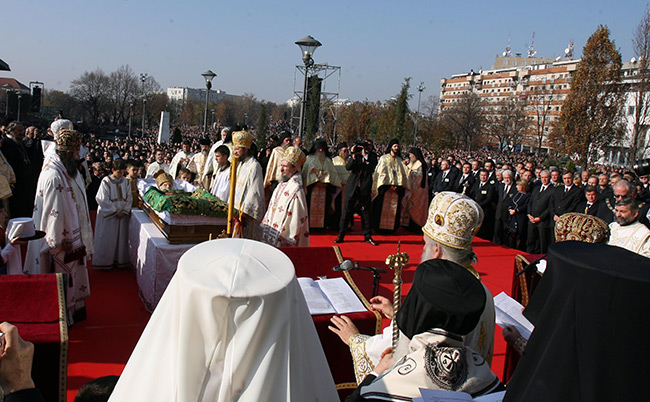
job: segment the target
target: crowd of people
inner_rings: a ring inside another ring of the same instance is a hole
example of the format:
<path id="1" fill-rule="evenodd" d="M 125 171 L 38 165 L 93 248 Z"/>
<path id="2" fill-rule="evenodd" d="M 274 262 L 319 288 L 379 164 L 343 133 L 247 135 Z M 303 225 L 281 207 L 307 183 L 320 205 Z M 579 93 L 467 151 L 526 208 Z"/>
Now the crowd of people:
<path id="1" fill-rule="evenodd" d="M 412 287 L 398 313 L 394 313 L 388 300 L 379 296 L 370 300 L 373 308 L 398 323 L 401 349 L 389 349 L 390 332 L 373 337 L 361 335 L 347 316 L 333 317 L 330 329 L 351 347 L 359 386 L 349 400 L 407 400 L 418 395 L 418 386 L 468 392 L 475 396 L 504 389 L 498 378 L 489 369 L 494 343 L 494 302 L 473 266 L 476 260 L 471 244 L 475 236 L 534 254 L 543 254 L 563 234 L 578 226 L 599 229 L 591 238 L 569 238 L 565 240 L 604 241 L 650 258 L 649 182 L 647 173 L 601 166 L 577 173 L 548 165 L 542 156 L 519 153 L 469 152 L 454 150 L 438 154 L 419 146 L 402 147 L 397 139 L 381 145 L 367 139 L 331 144 L 318 137 L 307 151 L 298 137 L 281 127 L 260 150 L 253 142 L 254 134 L 245 129 L 222 127 L 214 137 L 204 135 L 198 127 L 180 127 L 184 139 L 178 144 L 158 144 L 152 137 L 105 140 L 75 131 L 70 120 L 56 119 L 47 130 L 6 121 L 0 125 L 0 200 L 9 223 L 1 222 L 10 234 L 16 218 L 30 218 L 37 233 L 29 238 L 3 236 L 1 273 L 38 273 L 61 272 L 69 275 L 66 304 L 69 324 L 85 319 L 85 300 L 90 293 L 86 263 L 89 258 L 96 269 L 128 267 L 128 216 L 139 203 L 138 180 L 142 179 L 166 196 L 175 191 L 201 189 L 227 204 L 232 202 L 237 213 L 234 232 L 243 238 L 257 240 L 273 246 L 309 246 L 309 232 L 329 229 L 337 231 L 336 243 L 344 242 L 352 231 L 354 214 L 360 215 L 364 242 L 376 246 L 372 233 L 393 233 L 400 227 L 423 233 L 424 251 Z M 431 353 L 452 362 L 453 370 L 430 374 Z M 15 245 L 28 243 L 25 263 L 15 272 Z M 21 342 L 14 328 L 2 324 L 16 342 Z M 93 234 L 90 211 L 96 211 L 97 221 Z M 34 388 L 28 380 L 24 389 Z"/>

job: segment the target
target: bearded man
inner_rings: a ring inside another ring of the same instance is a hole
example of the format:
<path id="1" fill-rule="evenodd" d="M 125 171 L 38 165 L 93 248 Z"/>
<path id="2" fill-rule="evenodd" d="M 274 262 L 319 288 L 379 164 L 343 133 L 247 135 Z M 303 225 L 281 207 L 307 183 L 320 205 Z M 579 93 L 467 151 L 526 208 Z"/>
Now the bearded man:
<path id="1" fill-rule="evenodd" d="M 68 273 L 67 290 L 67 315 L 69 324 L 85 319 L 85 300 L 90 294 L 86 260 L 93 252 L 93 236 L 88 209 L 84 181 L 78 170 L 77 160 L 82 138 L 80 132 L 65 129 L 59 132 L 56 138 L 56 150 L 47 156 L 38 181 L 33 217 L 36 229 L 46 232 L 45 238 L 29 242 L 24 270 L 31 274 L 54 273 Z"/>
<path id="2" fill-rule="evenodd" d="M 265 191 L 272 193 L 275 187 L 281 179 L 282 174 L 281 171 L 281 163 L 285 153 L 291 144 L 291 133 L 285 131 L 280 137 L 280 145 L 275 147 L 272 151 L 268 161 L 264 182 Z"/>
<path id="3" fill-rule="evenodd" d="M 375 187 L 377 194 L 372 205 L 372 222 L 376 231 L 394 233 L 397 229 L 401 221 L 401 212 L 402 200 L 408 187 L 408 179 L 405 167 L 402 159 L 400 155 L 400 147 L 397 139 L 392 139 L 389 144 L 384 155 L 379 160 L 375 172 Z"/>
<path id="4" fill-rule="evenodd" d="M 178 171 L 183 168 L 187 168 L 190 161 L 194 154 L 191 151 L 191 145 L 188 140 L 184 140 L 181 145 L 181 149 L 173 158 L 171 162 L 170 167 L 169 173 L 176 179 L 178 174 Z"/>
<path id="5" fill-rule="evenodd" d="M 262 232 L 260 241 L 277 247 L 298 246 L 309 247 L 309 225 L 307 204 L 300 169 L 305 160 L 305 155 L 299 148 L 289 147 L 284 152 L 281 163 L 281 172 L 280 181 L 272 195 L 264 218 L 262 222 Z"/>
<path id="6" fill-rule="evenodd" d="M 619 200 L 616 204 L 616 221 L 609 224 L 611 234 L 608 244 L 624 248 L 649 258 L 650 256 L 650 230 L 644 224 L 640 223 L 637 219 L 639 215 L 639 207 L 635 198 L 627 197 Z"/>

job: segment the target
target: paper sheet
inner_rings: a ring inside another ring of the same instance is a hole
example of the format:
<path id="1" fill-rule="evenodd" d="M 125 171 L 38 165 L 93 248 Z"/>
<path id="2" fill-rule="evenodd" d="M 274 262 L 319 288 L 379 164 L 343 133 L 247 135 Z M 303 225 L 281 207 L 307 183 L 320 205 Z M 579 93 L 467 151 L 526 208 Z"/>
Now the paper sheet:
<path id="1" fill-rule="evenodd" d="M 332 305 L 338 314 L 367 311 L 365 307 L 349 285 L 343 278 L 334 278 L 330 279 L 317 280 L 317 283 Z"/>
<path id="2" fill-rule="evenodd" d="M 503 328 L 509 325 L 514 326 L 521 334 L 525 339 L 529 339 L 534 327 L 523 315 L 523 306 L 504 292 L 502 292 L 494 297 L 495 311 L 495 320 L 496 324 Z"/>
<path id="3" fill-rule="evenodd" d="M 310 315 L 329 314 L 336 313 L 335 309 L 326 297 L 316 282 L 310 278 L 302 277 L 304 278 L 298 278 L 298 282 L 301 288 L 309 309 Z"/>

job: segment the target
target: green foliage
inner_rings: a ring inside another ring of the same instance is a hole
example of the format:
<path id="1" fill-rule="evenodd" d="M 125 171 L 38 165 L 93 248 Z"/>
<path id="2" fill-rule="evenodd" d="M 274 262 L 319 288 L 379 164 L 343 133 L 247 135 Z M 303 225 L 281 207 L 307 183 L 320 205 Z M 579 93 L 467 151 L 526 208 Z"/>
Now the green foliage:
<path id="1" fill-rule="evenodd" d="M 263 102 L 260 106 L 260 110 L 259 117 L 257 121 L 256 132 L 257 132 L 256 141 L 257 145 L 260 150 L 266 147 L 266 138 L 268 134 L 268 124 L 269 124 L 268 120 L 267 109 L 266 105 Z"/>
<path id="2" fill-rule="evenodd" d="M 393 122 L 393 134 L 400 142 L 404 141 L 406 130 L 407 120 L 409 112 L 408 100 L 410 99 L 411 95 L 409 95 L 408 91 L 410 87 L 410 83 L 411 77 L 406 77 L 396 101 L 395 106 Z"/>
<path id="3" fill-rule="evenodd" d="M 617 50 L 613 41 L 609 39 L 609 29 L 605 26 L 599 26 L 584 47 L 582 59 L 571 83 L 571 90 L 563 104 L 559 125 L 561 129 L 551 139 L 557 147 L 562 147 L 579 161 L 579 165 L 585 167 L 589 161 L 595 161 L 601 149 L 614 144 L 623 137 L 624 129 L 621 116 L 624 99 L 620 76 L 622 63 L 620 54 Z"/>

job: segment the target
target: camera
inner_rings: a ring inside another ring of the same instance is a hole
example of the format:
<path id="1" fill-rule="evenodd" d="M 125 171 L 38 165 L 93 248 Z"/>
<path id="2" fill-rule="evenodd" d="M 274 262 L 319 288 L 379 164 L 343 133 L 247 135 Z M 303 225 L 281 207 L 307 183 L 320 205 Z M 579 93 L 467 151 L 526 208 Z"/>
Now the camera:
<path id="1" fill-rule="evenodd" d="M 650 173 L 650 159 L 641 159 L 643 160 L 638 160 L 634 163 L 633 168 L 633 169 L 637 176 L 642 176 L 649 175 Z"/>

